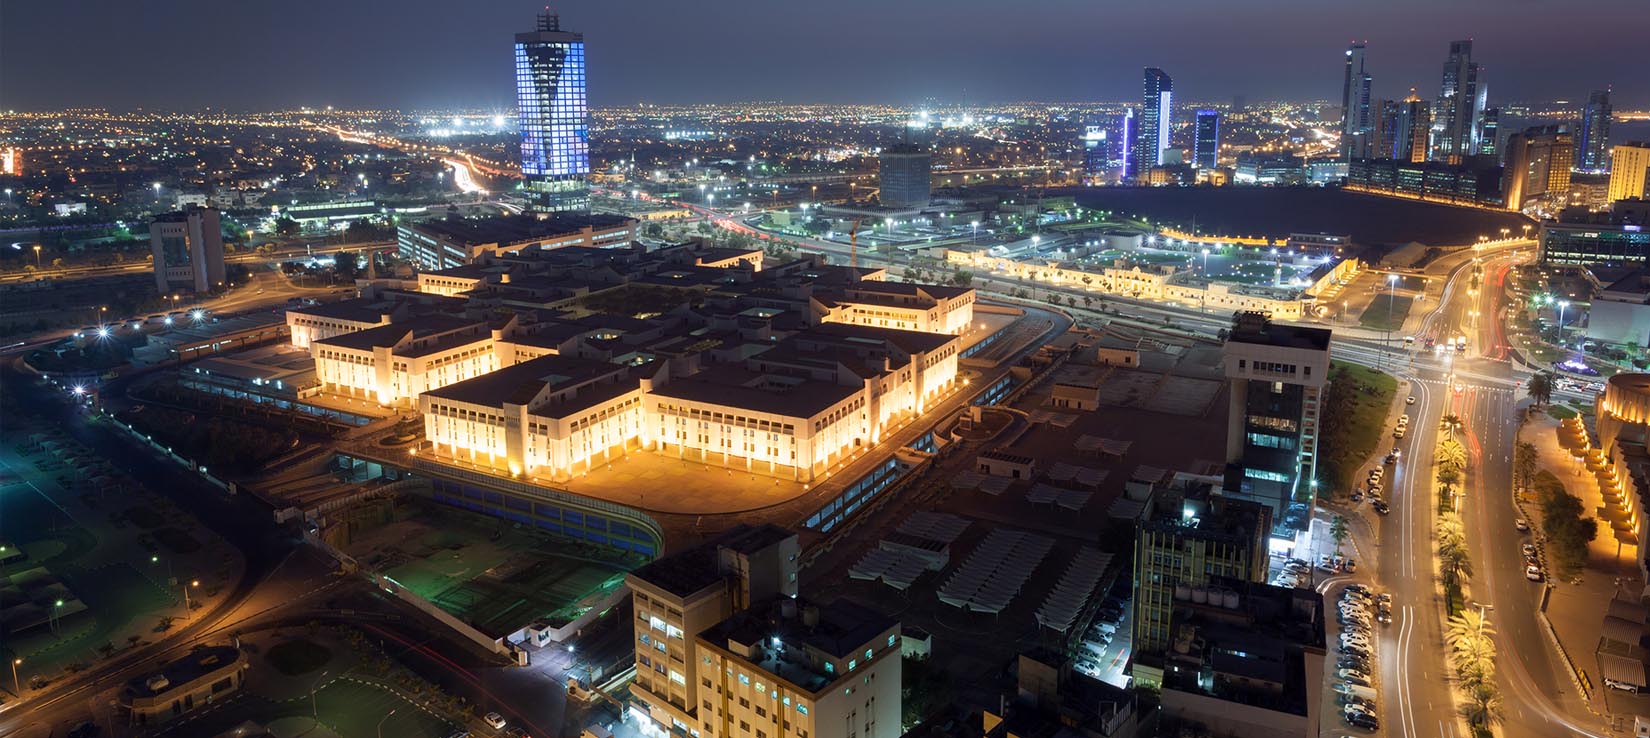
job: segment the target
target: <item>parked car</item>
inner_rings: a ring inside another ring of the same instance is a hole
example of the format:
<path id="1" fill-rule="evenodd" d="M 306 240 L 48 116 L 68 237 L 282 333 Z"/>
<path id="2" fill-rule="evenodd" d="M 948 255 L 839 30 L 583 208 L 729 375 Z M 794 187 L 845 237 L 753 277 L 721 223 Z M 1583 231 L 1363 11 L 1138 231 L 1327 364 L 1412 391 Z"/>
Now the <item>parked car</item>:
<path id="1" fill-rule="evenodd" d="M 1633 693 L 1637 693 L 1641 690 L 1640 686 L 1605 677 L 1604 682 L 1606 686 L 1612 689 Z"/>
<path id="2" fill-rule="evenodd" d="M 1415 404 L 1416 400 L 1415 396 L 1409 396 L 1406 400 L 1406 405 L 1411 405 Z"/>
<path id="3" fill-rule="evenodd" d="M 1375 501 L 1372 505 L 1376 512 L 1382 515 L 1386 515 L 1390 513 L 1390 507 L 1383 501 Z"/>
<path id="4" fill-rule="evenodd" d="M 1515 522 L 1515 529 L 1520 532 L 1529 532 L 1530 528 L 1528 522 L 1522 519 L 1517 519 Z"/>
<path id="5" fill-rule="evenodd" d="M 495 730 L 503 730 L 507 724 L 504 718 L 498 712 L 489 712 L 483 718 L 484 722 Z"/>
<path id="6" fill-rule="evenodd" d="M 1531 543 L 1526 542 L 1522 544 L 1521 550 L 1526 557 L 1534 557 L 1536 554 L 1536 547 Z"/>
<path id="7" fill-rule="evenodd" d="M 1544 574 L 1540 567 L 1534 564 L 1531 564 L 1526 567 L 1525 573 L 1527 580 L 1534 582 L 1540 582 L 1544 580 Z"/>

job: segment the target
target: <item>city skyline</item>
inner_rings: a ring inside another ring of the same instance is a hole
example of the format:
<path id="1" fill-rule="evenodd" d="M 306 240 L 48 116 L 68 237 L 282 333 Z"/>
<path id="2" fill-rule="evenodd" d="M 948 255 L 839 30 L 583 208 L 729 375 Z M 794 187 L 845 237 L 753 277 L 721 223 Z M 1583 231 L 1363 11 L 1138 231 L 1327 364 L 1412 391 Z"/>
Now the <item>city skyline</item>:
<path id="1" fill-rule="evenodd" d="M 1197 54 L 1167 54 L 1143 32 L 1156 17 L 1143 6 L 1073 10 L 1039 4 L 1015 9 L 1020 22 L 1004 27 L 992 13 L 949 12 L 936 24 L 932 6 L 841 8 L 830 14 L 801 15 L 754 6 L 723 14 L 653 3 L 641 11 L 584 3 L 556 7 L 566 20 L 596 41 L 590 84 L 592 106 L 781 100 L 803 103 L 984 104 L 1017 101 L 1130 100 L 1140 66 L 1172 67 L 1184 100 L 1331 100 L 1340 81 L 1325 60 L 1341 57 L 1349 41 L 1367 41 L 1376 97 L 1397 98 L 1410 86 L 1435 87 L 1439 61 L 1450 40 L 1474 38 L 1475 60 L 1493 73 L 1495 101 L 1585 103 L 1589 91 L 1615 85 L 1617 107 L 1626 110 L 1650 104 L 1650 92 L 1627 86 L 1632 64 L 1610 50 L 1632 43 L 1631 25 L 1618 22 L 1634 3 L 1611 0 L 1564 8 L 1569 21 L 1558 28 L 1511 22 L 1486 0 L 1427 9 L 1428 23 L 1417 29 L 1403 8 L 1313 10 L 1309 16 L 1291 11 L 1299 3 L 1279 3 L 1276 12 L 1236 18 L 1217 13 L 1184 13 L 1183 33 L 1200 37 Z M 265 110 L 328 105 L 352 108 L 509 108 L 514 100 L 508 50 L 500 51 L 498 28 L 512 28 L 541 8 L 528 2 L 487 5 L 449 19 L 429 0 L 408 4 L 356 3 L 341 7 L 306 4 L 226 10 L 189 0 L 158 10 L 89 1 L 9 7 L 0 30 L 0 67 L 31 69 L 0 84 L 0 109 L 39 110 L 68 107 Z M 51 64 L 26 64 L 57 52 L 47 29 L 73 25 L 82 38 L 76 56 Z M 145 47 L 135 55 L 124 39 L 158 34 L 192 38 L 190 44 Z M 661 72 L 659 53 L 690 59 L 687 77 Z M 213 23 L 266 29 L 258 35 L 213 33 Z M 1567 49 L 1559 56 L 1520 53 L 1535 46 Z M 882 50 L 874 55 L 844 53 L 855 46 Z M 1105 44 L 1092 44 L 1095 28 L 1106 28 Z M 863 17 L 885 18 L 886 23 L 858 24 Z M 186 75 L 190 84 L 167 84 Z"/>

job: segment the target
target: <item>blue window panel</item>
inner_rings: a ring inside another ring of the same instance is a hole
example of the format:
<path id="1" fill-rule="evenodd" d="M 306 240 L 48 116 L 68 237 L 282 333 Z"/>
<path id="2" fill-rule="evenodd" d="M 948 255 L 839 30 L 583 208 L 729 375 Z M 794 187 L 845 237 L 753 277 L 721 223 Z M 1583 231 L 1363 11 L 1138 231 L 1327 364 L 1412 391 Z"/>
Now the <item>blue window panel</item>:
<path id="1" fill-rule="evenodd" d="M 527 500 L 515 497 L 511 497 L 507 499 L 507 506 L 513 509 L 527 511 L 531 510 L 531 503 Z"/>
<path id="2" fill-rule="evenodd" d="M 503 496 L 501 493 L 493 492 L 486 492 L 484 498 L 486 502 L 494 504 L 502 504 L 503 500 Z"/>
<path id="3" fill-rule="evenodd" d="M 555 520 L 561 519 L 561 512 L 560 508 L 548 504 L 540 503 L 534 503 L 533 508 L 535 513 L 543 517 Z"/>
<path id="4" fill-rule="evenodd" d="M 559 533 L 562 531 L 562 527 L 559 523 L 543 520 L 537 522 L 538 527 L 551 532 Z"/>
<path id="5" fill-rule="evenodd" d="M 570 510 L 565 510 L 563 514 L 563 520 L 570 525 L 583 525 L 583 515 L 581 512 Z"/>

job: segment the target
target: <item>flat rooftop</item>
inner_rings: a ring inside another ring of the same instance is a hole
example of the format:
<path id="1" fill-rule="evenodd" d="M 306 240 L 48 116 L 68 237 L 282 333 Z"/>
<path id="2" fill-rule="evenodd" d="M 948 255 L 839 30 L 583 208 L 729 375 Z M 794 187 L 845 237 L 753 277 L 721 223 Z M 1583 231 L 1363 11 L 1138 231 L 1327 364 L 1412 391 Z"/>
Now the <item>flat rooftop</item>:
<path id="1" fill-rule="evenodd" d="M 468 245 L 479 245 L 491 243 L 507 244 L 576 234 L 587 228 L 601 230 L 623 227 L 633 222 L 631 218 L 615 215 L 594 213 L 589 215 L 559 214 L 544 218 L 527 214 L 465 219 L 436 219 L 414 223 L 409 228 Z"/>
<path id="2" fill-rule="evenodd" d="M 795 534 L 771 523 L 758 526 L 740 524 L 694 547 L 649 563 L 633 571 L 632 575 L 680 597 L 688 597 L 727 578 L 719 567 L 720 551 L 725 548 L 744 553 L 754 552 L 775 544 Z"/>
<path id="3" fill-rule="evenodd" d="M 1230 332 L 1227 340 L 1231 342 L 1323 351 L 1328 350 L 1332 334 L 1330 329 L 1318 328 L 1272 322 L 1268 322 L 1262 327 L 1251 330 L 1235 329 Z"/>
<path id="4" fill-rule="evenodd" d="M 699 635 L 704 641 L 726 649 L 730 642 L 741 644 L 763 644 L 762 657 L 755 663 L 770 674 L 815 693 L 847 673 L 835 674 L 815 669 L 805 656 L 791 656 L 789 652 L 799 646 L 828 655 L 833 659 L 848 658 L 897 624 L 894 619 L 848 600 L 840 599 L 823 606 L 815 605 L 804 599 L 791 600 L 784 598 L 767 602 L 737 613 Z M 810 608 L 817 609 L 817 622 L 811 626 L 805 623 L 801 613 Z M 774 637 L 784 645 L 782 649 L 766 648 Z M 878 643 L 873 646 L 879 649 L 885 644 Z"/>

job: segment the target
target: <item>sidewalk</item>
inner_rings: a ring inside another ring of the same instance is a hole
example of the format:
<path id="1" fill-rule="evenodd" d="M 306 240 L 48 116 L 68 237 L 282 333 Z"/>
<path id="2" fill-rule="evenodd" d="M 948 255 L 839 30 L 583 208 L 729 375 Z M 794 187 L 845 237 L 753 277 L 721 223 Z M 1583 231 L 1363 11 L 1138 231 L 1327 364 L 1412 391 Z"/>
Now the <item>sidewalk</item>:
<path id="1" fill-rule="evenodd" d="M 1577 583 L 1549 580 L 1549 596 L 1545 613 L 1571 663 L 1589 678 L 1595 704 L 1603 687 L 1595 654 L 1600 630 L 1608 603 L 1620 589 L 1640 592 L 1644 585 L 1635 564 L 1638 553 L 1633 546 L 1623 546 L 1620 551 L 1610 528 L 1601 521 L 1599 531 L 1589 548 L 1588 562 Z M 1520 431 L 1519 440 L 1536 445 L 1539 469 L 1550 472 L 1564 484 L 1567 492 L 1580 498 L 1584 510 L 1593 517 L 1604 504 L 1604 498 L 1594 474 L 1589 472 L 1584 461 L 1577 459 L 1558 442 L 1559 421 L 1543 413 L 1533 414 Z M 1539 503 L 1532 495 L 1526 494 L 1514 499 L 1521 515 L 1531 523 L 1537 541 L 1541 541 Z"/>

